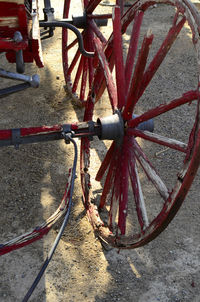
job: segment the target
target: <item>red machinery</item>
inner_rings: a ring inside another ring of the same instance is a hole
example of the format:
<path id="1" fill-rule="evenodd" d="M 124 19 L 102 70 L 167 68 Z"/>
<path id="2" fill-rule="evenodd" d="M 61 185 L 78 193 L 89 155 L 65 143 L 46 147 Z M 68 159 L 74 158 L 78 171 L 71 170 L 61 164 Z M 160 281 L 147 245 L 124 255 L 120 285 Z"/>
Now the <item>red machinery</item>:
<path id="1" fill-rule="evenodd" d="M 35 61 L 39 67 L 43 67 L 40 43 L 39 25 L 47 30 L 48 35 L 51 36 L 54 28 L 58 26 L 63 28 L 63 63 L 65 79 L 72 96 L 82 104 L 84 112 L 84 118 L 83 123 L 74 123 L 70 125 L 43 126 L 35 128 L 0 130 L 0 145 L 5 146 L 11 144 L 16 145 L 38 141 L 64 138 L 66 133 L 72 132 L 74 137 L 81 137 L 81 177 L 84 203 L 91 223 L 100 239 L 114 246 L 121 248 L 133 248 L 141 246 L 149 242 L 164 230 L 175 215 L 182 203 L 188 191 L 196 173 L 200 160 L 199 99 L 199 78 L 194 88 L 186 88 L 167 102 L 162 103 L 161 100 L 148 100 L 148 87 L 152 84 L 152 80 L 159 69 L 164 63 L 166 57 L 186 23 L 191 33 L 190 41 L 196 51 L 198 69 L 200 64 L 199 51 L 200 18 L 196 7 L 187 0 L 152 0 L 137 0 L 123 14 L 123 1 L 119 1 L 111 14 L 99 14 L 95 11 L 102 0 L 83 1 L 83 16 L 68 19 L 71 1 L 64 0 L 64 7 L 63 20 L 58 21 L 53 18 L 53 10 L 50 5 L 50 1 L 45 1 L 45 17 L 43 21 L 38 21 L 38 1 L 12 1 L 0 1 L 0 50 L 5 53 L 9 62 L 16 62 L 18 71 L 23 72 L 22 63 Z M 185 104 L 194 103 L 196 108 L 193 113 L 193 124 L 183 133 L 185 137 L 178 139 L 169 137 L 169 133 L 152 133 L 152 120 L 177 110 L 181 111 Z M 149 158 L 145 146 L 146 141 L 166 147 L 179 153 L 178 159 L 181 168 L 178 173 L 173 173 L 173 183 L 169 185 L 156 170 L 153 160 Z M 160 5 L 172 8 L 172 15 L 170 24 L 164 35 L 159 47 L 153 48 L 155 36 L 151 31 L 144 32 L 142 29 L 148 12 L 153 6 L 156 10 Z M 92 158 L 90 158 L 91 140 L 93 136 L 112 141 L 96 174 L 96 180 L 101 182 L 102 189 L 100 199 L 97 204 L 91 201 L 91 188 L 90 173 L 92 169 Z M 11 241 L 1 246 L 0 253 L 5 253 L 11 250 L 25 245 L 39 238 L 51 228 L 47 226 L 35 229 L 25 237 L 19 237 L 17 241 Z M 108 93 L 108 103 L 111 109 L 111 114 L 107 117 L 99 118 L 94 123 L 93 118 L 100 99 L 105 89 Z M 108 39 L 98 25 L 105 25 L 105 20 L 113 18 L 113 31 Z M 26 82 L 30 86 L 39 86 L 34 81 L 26 76 L 17 74 L 17 79 Z M 155 201 L 148 202 L 149 188 L 155 191 Z M 142 106 L 142 113 L 135 116 L 137 106 L 146 102 L 147 106 Z M 13 74 L 0 70 L 0 76 L 12 78 Z M 71 42 L 69 38 L 69 30 L 73 30 L 77 37 Z M 136 139 L 139 137 L 145 143 L 140 145 Z M 82 28 L 82 34 L 78 31 L 77 27 Z M 149 184 L 148 190 L 143 179 Z M 73 52 L 73 57 L 69 56 L 69 52 Z M 125 57 L 123 49 L 127 49 Z M 161 202 L 158 207 L 158 198 Z"/>

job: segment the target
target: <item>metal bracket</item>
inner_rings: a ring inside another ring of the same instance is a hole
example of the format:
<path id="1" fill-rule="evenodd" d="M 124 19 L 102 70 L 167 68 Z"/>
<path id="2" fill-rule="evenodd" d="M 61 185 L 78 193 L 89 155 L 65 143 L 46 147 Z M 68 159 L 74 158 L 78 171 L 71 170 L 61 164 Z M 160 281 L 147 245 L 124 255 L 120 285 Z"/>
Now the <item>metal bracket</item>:
<path id="1" fill-rule="evenodd" d="M 54 20 L 54 8 L 51 7 L 51 1 L 49 0 L 44 0 L 44 7 L 43 11 L 44 13 L 44 17 L 45 21 L 50 21 Z"/>
<path id="2" fill-rule="evenodd" d="M 71 126 L 70 124 L 66 124 L 62 126 L 62 135 L 64 139 L 66 144 L 70 144 L 69 134 L 71 137 L 72 133 Z"/>
<path id="3" fill-rule="evenodd" d="M 11 141 L 15 148 L 15 149 L 19 149 L 19 145 L 21 142 L 21 137 L 20 128 L 15 128 L 17 129 L 12 129 L 12 137 Z"/>

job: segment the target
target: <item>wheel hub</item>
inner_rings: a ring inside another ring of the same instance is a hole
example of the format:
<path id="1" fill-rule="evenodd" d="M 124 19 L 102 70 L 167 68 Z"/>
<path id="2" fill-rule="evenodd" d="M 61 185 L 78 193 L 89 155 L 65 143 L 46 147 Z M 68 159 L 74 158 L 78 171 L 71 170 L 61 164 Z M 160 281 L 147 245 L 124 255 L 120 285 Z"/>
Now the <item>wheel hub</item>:
<path id="1" fill-rule="evenodd" d="M 99 137 L 99 139 L 104 140 L 120 140 L 123 138 L 124 134 L 124 122 L 122 118 L 121 113 L 118 111 L 116 111 L 113 115 L 101 118 L 98 118 L 97 123 L 98 124 L 101 126 L 101 134 Z"/>

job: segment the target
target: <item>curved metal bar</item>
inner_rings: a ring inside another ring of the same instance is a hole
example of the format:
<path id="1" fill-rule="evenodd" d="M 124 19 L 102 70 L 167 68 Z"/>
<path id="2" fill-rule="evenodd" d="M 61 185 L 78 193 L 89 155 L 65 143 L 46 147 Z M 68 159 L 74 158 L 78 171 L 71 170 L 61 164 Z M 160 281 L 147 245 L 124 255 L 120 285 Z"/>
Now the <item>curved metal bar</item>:
<path id="1" fill-rule="evenodd" d="M 94 57 L 94 52 L 90 52 L 86 51 L 84 47 L 83 40 L 82 36 L 80 32 L 76 27 L 69 23 L 62 21 L 53 21 L 49 22 L 41 21 L 39 23 L 41 27 L 60 27 L 69 29 L 74 32 L 77 37 L 79 46 L 79 51 L 80 49 L 81 54 L 87 57 Z"/>

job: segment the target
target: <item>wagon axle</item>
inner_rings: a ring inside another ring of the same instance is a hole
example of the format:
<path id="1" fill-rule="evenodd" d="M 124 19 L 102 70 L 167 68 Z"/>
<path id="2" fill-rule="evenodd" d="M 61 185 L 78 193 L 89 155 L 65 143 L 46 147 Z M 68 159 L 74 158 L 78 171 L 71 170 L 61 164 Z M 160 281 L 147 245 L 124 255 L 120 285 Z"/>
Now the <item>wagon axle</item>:
<path id="1" fill-rule="evenodd" d="M 115 140 L 119 141 L 123 138 L 124 134 L 124 123 L 120 113 L 116 112 L 115 114 L 105 117 L 97 119 L 97 122 L 92 121 L 61 125 L 47 126 L 36 127 L 22 128 L 12 129 L 0 130 L 0 147 L 6 146 L 13 145 L 18 148 L 20 144 L 25 144 L 43 142 L 64 139 L 63 133 L 72 133 L 72 138 L 82 138 L 87 137 L 91 140 L 95 135 L 101 140 Z M 138 125 L 136 129 L 145 131 L 145 130 L 153 132 L 153 120 L 149 120 Z"/>

